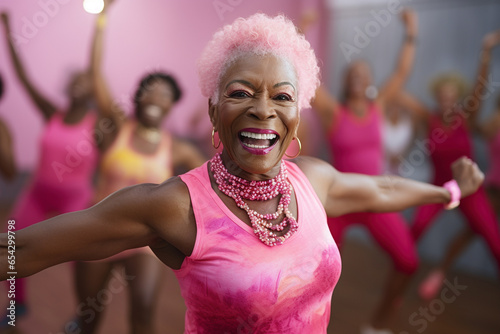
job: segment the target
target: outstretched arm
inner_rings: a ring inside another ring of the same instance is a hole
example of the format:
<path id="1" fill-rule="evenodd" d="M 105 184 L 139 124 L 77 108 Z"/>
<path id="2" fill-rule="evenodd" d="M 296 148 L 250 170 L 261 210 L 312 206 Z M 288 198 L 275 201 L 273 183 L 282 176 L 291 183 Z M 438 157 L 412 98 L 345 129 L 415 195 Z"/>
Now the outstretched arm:
<path id="1" fill-rule="evenodd" d="M 479 66 L 475 84 L 471 93 L 471 100 L 468 101 L 464 107 L 470 117 L 468 118 L 470 127 L 481 130 L 478 121 L 478 115 L 483 101 L 488 94 L 485 95 L 485 92 L 488 88 L 489 77 L 488 73 L 491 59 L 491 50 L 500 43 L 500 30 L 497 30 L 486 35 L 483 40 L 481 53 L 479 59 Z"/>
<path id="2" fill-rule="evenodd" d="M 35 87 L 33 83 L 26 73 L 24 66 L 16 50 L 11 36 L 11 32 L 8 13 L 4 12 L 1 14 L 1 18 L 4 28 L 4 33 L 12 62 L 13 62 L 15 71 L 22 85 L 23 85 L 31 99 L 40 111 L 45 119 L 46 120 L 50 119 L 52 115 L 56 112 L 56 108 L 54 104 L 41 94 L 39 90 Z"/>
<path id="3" fill-rule="evenodd" d="M 359 174 L 341 173 L 337 171 L 327 163 L 318 160 L 312 161 L 310 157 L 307 162 L 297 159 L 298 164 L 309 178 L 325 208 L 327 215 L 332 217 L 357 212 L 389 212 L 400 211 L 413 206 L 435 203 L 441 203 L 445 204 L 450 202 L 450 193 L 445 188 L 395 176 L 371 176 Z M 483 181 L 484 176 L 475 163 L 466 158 L 461 158 L 452 165 L 453 174 L 460 188 L 463 197 L 473 194 Z"/>
<path id="4" fill-rule="evenodd" d="M 409 9 L 402 12 L 402 19 L 405 25 L 406 31 L 406 36 L 403 45 L 402 45 L 396 67 L 394 71 L 387 81 L 380 90 L 376 102 L 382 106 L 382 110 L 384 110 L 384 104 L 388 101 L 395 97 L 395 96 L 402 88 L 406 82 L 411 72 L 413 66 L 415 54 L 415 40 L 417 36 L 417 18 L 415 13 Z"/>
<path id="5" fill-rule="evenodd" d="M 112 1 L 107 1 L 103 11 L 97 17 L 94 35 L 92 42 L 90 69 L 92 80 L 94 87 L 94 93 L 99 113 L 101 119 L 105 118 L 110 120 L 114 131 L 107 132 L 100 144 L 101 150 L 105 150 L 112 143 L 122 124 L 125 117 L 123 112 L 114 101 L 107 83 L 102 72 L 102 67 L 104 30 L 107 23 L 107 10 Z"/>
<path id="6" fill-rule="evenodd" d="M 12 139 L 10 133 L 6 124 L 0 119 L 0 174 L 8 180 L 12 180 L 16 176 L 17 172 L 12 145 Z"/>
<path id="7" fill-rule="evenodd" d="M 111 195 L 96 205 L 88 209 L 58 216 L 15 232 L 15 270 L 20 278 L 27 276 L 59 263 L 76 260 L 95 260 L 105 258 L 130 248 L 149 246 L 154 250 L 159 252 L 166 258 L 174 258 L 179 252 L 189 256 L 189 248 L 184 241 L 189 235 L 186 231 L 183 222 L 188 215 L 189 197 L 178 179 L 172 179 L 161 185 L 146 184 L 125 188 Z M 0 280 L 6 279 L 7 268 L 8 234 L 0 234 Z"/>

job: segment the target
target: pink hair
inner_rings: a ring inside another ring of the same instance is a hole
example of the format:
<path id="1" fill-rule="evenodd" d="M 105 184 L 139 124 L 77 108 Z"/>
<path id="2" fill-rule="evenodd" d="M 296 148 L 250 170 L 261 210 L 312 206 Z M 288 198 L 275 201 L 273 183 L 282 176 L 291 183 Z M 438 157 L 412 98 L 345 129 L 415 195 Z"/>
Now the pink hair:
<path id="1" fill-rule="evenodd" d="M 225 72 L 234 61 L 241 56 L 248 53 L 261 55 L 272 54 L 287 60 L 294 66 L 298 81 L 298 101 L 299 109 L 310 107 L 310 101 L 313 97 L 319 84 L 319 69 L 313 49 L 303 35 L 298 33 L 293 23 L 283 15 L 272 17 L 259 13 L 251 16 L 246 19 L 242 18 L 237 19 L 230 25 L 226 25 L 215 34 L 202 53 L 198 63 L 199 84 L 203 95 L 210 98 L 213 103 L 217 103 L 219 92 L 218 87 L 221 79 Z"/>

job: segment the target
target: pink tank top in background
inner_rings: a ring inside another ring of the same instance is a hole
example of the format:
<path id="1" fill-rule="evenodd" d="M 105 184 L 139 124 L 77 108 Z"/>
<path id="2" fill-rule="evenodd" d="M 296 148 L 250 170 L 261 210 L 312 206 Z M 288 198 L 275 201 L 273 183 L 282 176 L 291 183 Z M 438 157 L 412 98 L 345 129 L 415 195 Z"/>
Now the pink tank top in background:
<path id="1" fill-rule="evenodd" d="M 329 140 L 334 167 L 342 172 L 347 172 L 360 173 L 370 175 L 378 175 L 382 173 L 384 162 L 384 153 L 381 134 L 382 126 L 381 112 L 373 102 L 369 107 L 366 115 L 362 118 L 358 118 L 344 106 L 341 107 L 338 117 L 335 123 L 334 127 L 329 136 Z"/>
<path id="2" fill-rule="evenodd" d="M 489 141 L 488 146 L 489 151 L 490 163 L 488 171 L 486 178 L 486 185 L 493 186 L 500 189 L 500 131 L 498 131 L 496 135 Z"/>
<path id="3" fill-rule="evenodd" d="M 435 114 L 431 116 L 428 131 L 428 141 L 427 145 L 434 169 L 434 185 L 441 185 L 453 178 L 451 168 L 451 164 L 459 158 L 463 156 L 472 158 L 472 145 L 465 120 L 461 115 L 457 113 L 457 117 L 453 119 L 450 125 L 445 125 L 439 116 Z"/>
<path id="4" fill-rule="evenodd" d="M 180 270 L 175 270 L 187 308 L 184 333 L 285 333 L 289 334 L 326 333 L 330 315 L 330 307 L 333 290 L 340 276 L 341 261 L 338 249 L 328 228 L 324 209 L 308 180 L 295 164 L 286 161 L 290 181 L 297 197 L 299 227 L 297 232 L 282 245 L 271 247 L 265 245 L 256 237 L 251 227 L 239 219 L 229 210 L 211 187 L 207 163 L 181 176 L 189 191 L 197 226 L 196 242 L 191 256 L 185 258 Z"/>
<path id="5" fill-rule="evenodd" d="M 64 114 L 60 113 L 55 113 L 50 119 L 42 135 L 40 142 L 40 157 L 38 167 L 36 173 L 35 180 L 52 186 L 71 187 L 90 187 L 93 176 L 97 166 L 99 152 L 93 137 L 97 115 L 89 111 L 79 123 L 70 125 L 64 123 Z"/>

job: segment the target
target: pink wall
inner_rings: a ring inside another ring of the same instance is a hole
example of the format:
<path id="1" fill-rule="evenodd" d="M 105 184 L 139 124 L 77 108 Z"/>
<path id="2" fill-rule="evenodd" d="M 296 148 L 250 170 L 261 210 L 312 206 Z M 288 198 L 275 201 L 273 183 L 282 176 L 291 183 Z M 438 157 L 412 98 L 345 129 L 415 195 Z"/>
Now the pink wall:
<path id="1" fill-rule="evenodd" d="M 232 21 L 237 17 L 249 15 L 256 12 L 263 12 L 271 15 L 283 13 L 295 20 L 303 8 L 317 5 L 320 0 L 193 0 L 187 1 L 175 0 L 147 0 L 135 1 L 117 0 L 110 11 L 106 40 L 104 70 L 116 99 L 128 104 L 139 79 L 144 73 L 156 69 L 163 69 L 175 74 L 184 89 L 185 95 L 166 122 L 165 127 L 184 136 L 211 130 L 205 117 L 197 131 L 190 130 L 189 119 L 196 112 L 206 113 L 206 101 L 198 91 L 195 63 L 202 49 L 211 36 L 219 27 Z M 55 0 L 11 1 L 1 0 L 0 10 L 10 12 L 13 32 L 21 38 L 18 48 L 30 76 L 39 88 L 62 108 L 67 104 L 63 91 L 69 73 L 85 67 L 88 60 L 90 40 L 95 16 L 84 12 L 81 0 Z M 13 73 L 3 38 L 0 49 L 0 67 L 6 86 L 5 98 L 0 102 L 0 115 L 11 127 L 15 141 L 18 163 L 22 169 L 32 169 L 37 161 L 37 139 L 43 127 L 43 122 Z"/>

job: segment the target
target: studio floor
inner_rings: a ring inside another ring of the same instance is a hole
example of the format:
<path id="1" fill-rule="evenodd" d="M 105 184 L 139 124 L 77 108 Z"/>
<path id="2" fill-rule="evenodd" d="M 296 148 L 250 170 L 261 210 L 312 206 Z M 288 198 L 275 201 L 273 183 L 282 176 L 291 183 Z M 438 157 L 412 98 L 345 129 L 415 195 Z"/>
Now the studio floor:
<path id="1" fill-rule="evenodd" d="M 394 319 L 393 328 L 395 334 L 411 334 L 415 333 L 438 334 L 500 334 L 500 283 L 456 272 L 450 274 L 447 278 L 449 282 L 455 282 L 461 287 L 458 293 L 449 291 L 445 299 L 439 298 L 429 302 L 424 302 L 419 299 L 416 290 L 418 281 L 430 267 L 422 263 L 418 274 L 413 282 L 402 303 L 399 315 Z M 354 240 L 346 240 L 343 251 L 343 273 L 333 296 L 331 320 L 328 333 L 347 334 L 359 333 L 359 327 L 369 319 L 370 313 L 379 299 L 390 264 L 382 252 L 372 246 L 366 245 Z M 29 314 L 17 320 L 15 330 L 0 331 L 0 333 L 47 334 L 66 334 L 65 327 L 75 314 L 77 305 L 73 292 L 71 264 L 63 264 L 44 271 L 30 278 L 28 283 L 29 293 Z M 161 292 L 160 303 L 156 318 L 158 333 L 183 333 L 183 328 L 185 307 L 175 277 L 171 271 L 165 268 L 164 273 L 164 285 Z M 129 333 L 127 323 L 127 311 L 128 293 L 126 288 L 122 291 L 112 294 L 99 334 L 112 334 Z M 1 303 L 3 310 L 7 300 L 3 292 Z"/>

